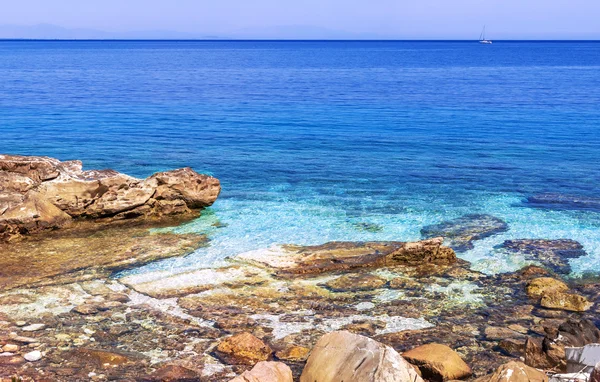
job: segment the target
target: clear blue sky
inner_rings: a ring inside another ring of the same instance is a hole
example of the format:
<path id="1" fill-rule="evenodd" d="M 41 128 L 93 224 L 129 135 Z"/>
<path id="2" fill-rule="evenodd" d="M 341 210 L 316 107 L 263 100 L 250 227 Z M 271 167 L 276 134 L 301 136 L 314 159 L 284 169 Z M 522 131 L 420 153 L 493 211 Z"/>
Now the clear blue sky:
<path id="1" fill-rule="evenodd" d="M 0 18 L 0 25 L 31 25 L 46 23 L 68 28 L 94 29 L 118 33 L 145 30 L 167 30 L 199 35 L 286 38 L 296 34 L 300 37 L 374 38 L 477 38 L 483 24 L 487 25 L 489 38 L 600 38 L 600 0 L 344 0 L 108 0 L 20 0 L 3 2 Z"/>

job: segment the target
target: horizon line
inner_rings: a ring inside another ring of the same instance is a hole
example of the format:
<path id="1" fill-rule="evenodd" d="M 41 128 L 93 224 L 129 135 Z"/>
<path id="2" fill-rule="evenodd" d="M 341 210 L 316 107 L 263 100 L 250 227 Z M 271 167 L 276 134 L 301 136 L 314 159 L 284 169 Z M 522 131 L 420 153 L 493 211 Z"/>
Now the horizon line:
<path id="1" fill-rule="evenodd" d="M 297 38 L 299 39 L 287 38 L 280 39 L 274 38 L 193 38 L 188 39 L 182 38 L 172 39 L 140 38 L 136 39 L 116 38 L 81 38 L 83 39 L 71 38 L 64 39 L 58 38 L 4 38 L 0 37 L 0 41 L 58 41 L 73 42 L 112 41 L 135 42 L 158 42 L 162 41 L 169 42 L 247 42 L 347 42 L 478 42 L 480 39 L 308 39 Z M 600 42 L 600 39 L 494 39 L 493 42 Z"/>

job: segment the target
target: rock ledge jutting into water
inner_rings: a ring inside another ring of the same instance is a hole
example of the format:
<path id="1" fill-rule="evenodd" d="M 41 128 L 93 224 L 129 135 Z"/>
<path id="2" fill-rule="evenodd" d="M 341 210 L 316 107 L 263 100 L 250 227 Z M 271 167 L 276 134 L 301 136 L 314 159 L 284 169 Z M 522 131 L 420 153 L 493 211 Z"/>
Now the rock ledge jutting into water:
<path id="1" fill-rule="evenodd" d="M 155 174 L 146 179 L 139 179 L 111 170 L 91 170 L 83 171 L 81 161 L 62 161 L 47 157 L 8 155 L 0 155 L 0 240 L 7 240 L 27 234 L 64 227 L 74 219 L 92 219 L 119 220 L 137 218 L 161 218 L 167 216 L 191 214 L 193 211 L 212 205 L 220 193 L 220 182 L 216 178 L 196 173 L 190 167 Z"/>

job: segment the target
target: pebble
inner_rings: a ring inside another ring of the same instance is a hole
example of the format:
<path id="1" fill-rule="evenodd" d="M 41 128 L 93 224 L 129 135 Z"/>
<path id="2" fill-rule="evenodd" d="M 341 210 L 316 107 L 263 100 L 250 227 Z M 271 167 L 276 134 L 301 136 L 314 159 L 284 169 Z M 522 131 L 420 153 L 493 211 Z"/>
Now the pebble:
<path id="1" fill-rule="evenodd" d="M 42 354 L 40 351 L 36 350 L 28 353 L 23 356 L 25 359 L 26 360 L 30 362 L 34 362 L 39 360 L 42 358 Z"/>
<path id="2" fill-rule="evenodd" d="M 11 335 L 10 337 L 12 341 L 29 344 L 31 343 L 35 343 L 39 340 L 38 339 L 29 337 L 21 336 L 16 335 L 14 336 Z"/>
<path id="3" fill-rule="evenodd" d="M 5 344 L 2 348 L 3 351 L 6 352 L 15 352 L 19 350 L 19 346 L 15 344 Z"/>
<path id="4" fill-rule="evenodd" d="M 16 326 L 21 327 L 27 325 L 27 322 L 25 321 L 16 321 L 15 324 Z"/>
<path id="5" fill-rule="evenodd" d="M 22 327 L 21 330 L 29 332 L 38 331 L 43 329 L 47 326 L 44 324 L 38 323 L 40 324 L 33 324 L 26 326 Z"/>

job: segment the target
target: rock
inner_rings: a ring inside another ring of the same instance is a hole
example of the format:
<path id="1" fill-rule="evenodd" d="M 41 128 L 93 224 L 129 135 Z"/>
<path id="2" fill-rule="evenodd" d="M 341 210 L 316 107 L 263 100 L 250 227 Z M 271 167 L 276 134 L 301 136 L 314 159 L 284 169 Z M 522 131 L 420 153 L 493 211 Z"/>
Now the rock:
<path id="1" fill-rule="evenodd" d="M 273 352 L 271 348 L 261 340 L 249 333 L 245 332 L 228 337 L 219 343 L 216 350 L 217 356 L 225 362 L 232 364 L 242 364 L 253 365 L 258 362 L 268 360 Z"/>
<path id="2" fill-rule="evenodd" d="M 600 211 L 600 198 L 588 197 L 584 196 L 566 195 L 555 193 L 545 193 L 547 194 L 542 194 L 531 196 L 527 198 L 527 204 L 532 207 L 565 210 L 575 210 Z"/>
<path id="3" fill-rule="evenodd" d="M 589 382 L 600 382 L 600 362 L 598 362 L 595 366 L 590 376 Z"/>
<path id="4" fill-rule="evenodd" d="M 547 382 L 548 378 L 545 373 L 534 368 L 528 366 L 521 362 L 511 361 L 499 367 L 487 382 Z"/>
<path id="5" fill-rule="evenodd" d="M 25 354 L 23 357 L 26 360 L 30 362 L 34 362 L 38 361 L 42 358 L 42 354 L 40 351 L 36 350 Z"/>
<path id="6" fill-rule="evenodd" d="M 408 290 L 423 289 L 423 284 L 417 281 L 412 278 L 402 277 L 397 277 L 389 281 L 389 287 L 393 289 L 405 289 L 403 290 L 410 289 Z"/>
<path id="7" fill-rule="evenodd" d="M 512 339 L 524 339 L 527 337 L 523 334 L 515 331 L 509 328 L 497 327 L 490 326 L 485 328 L 485 335 L 487 340 L 499 340 L 511 338 Z"/>
<path id="8" fill-rule="evenodd" d="M 442 246 L 443 238 L 436 238 L 417 242 L 333 242 L 315 246 L 299 246 L 289 245 L 279 246 L 243 253 L 235 257 L 236 261 L 242 262 L 275 270 L 278 275 L 316 274 L 367 267 L 374 267 L 400 265 L 419 266 L 424 264 L 445 265 L 451 265 L 457 261 L 454 251 L 447 247 Z"/>
<path id="9" fill-rule="evenodd" d="M 502 339 L 498 345 L 499 349 L 504 353 L 510 356 L 519 358 L 524 355 L 525 351 L 525 341 L 521 340 L 511 339 Z"/>
<path id="10" fill-rule="evenodd" d="M 526 291 L 528 296 L 534 298 L 539 298 L 548 293 L 561 292 L 565 292 L 569 289 L 567 285 L 563 282 L 559 280 L 549 277 L 540 277 L 529 281 L 526 287 Z"/>
<path id="11" fill-rule="evenodd" d="M 33 324 L 26 326 L 22 327 L 21 330 L 29 332 L 38 331 L 43 329 L 47 326 L 45 324 L 41 324 L 41 323 L 39 324 Z"/>
<path id="12" fill-rule="evenodd" d="M 306 361 L 310 352 L 310 349 L 300 346 L 291 346 L 276 352 L 275 355 L 278 359 L 293 362 L 302 362 Z"/>
<path id="13" fill-rule="evenodd" d="M 456 352 L 446 345 L 438 344 L 433 343 L 417 347 L 402 354 L 405 359 L 414 365 L 418 366 L 424 378 L 428 380 L 437 381 L 442 381 L 462 379 L 469 377 L 472 373 L 470 368 L 461 358 Z"/>
<path id="14" fill-rule="evenodd" d="M 300 382 L 337 382 L 341 381 L 348 382 L 383 382 L 400 381 L 423 382 L 414 367 L 407 362 L 392 348 L 369 338 L 344 331 L 335 331 L 322 336 L 314 347 L 310 355 L 300 378 Z"/>
<path id="15" fill-rule="evenodd" d="M 508 230 L 508 225 L 502 220 L 494 216 L 481 214 L 466 215 L 456 219 L 424 227 L 421 231 L 422 238 L 444 237 L 446 245 L 458 252 L 463 252 L 473 248 L 473 242 Z"/>
<path id="16" fill-rule="evenodd" d="M 76 306 L 71 310 L 74 312 L 84 315 L 89 315 L 94 314 L 99 312 L 98 306 L 94 304 L 84 304 Z"/>
<path id="17" fill-rule="evenodd" d="M 162 382 L 200 382 L 201 380 L 197 373 L 194 371 L 185 367 L 178 365 L 166 365 L 161 367 L 152 374 L 150 378 L 151 381 Z"/>
<path id="18" fill-rule="evenodd" d="M 111 351 L 86 348 L 79 348 L 71 352 L 71 357 L 80 360 L 84 363 L 93 365 L 97 367 L 112 367 L 121 365 L 144 358 L 139 354 L 117 351 Z"/>
<path id="19" fill-rule="evenodd" d="M 10 344 L 6 344 L 3 346 L 2 347 L 2 351 L 5 352 L 9 352 L 13 353 L 19 351 L 19 346 L 15 344 Z"/>
<path id="20" fill-rule="evenodd" d="M 280 362 L 271 362 L 261 361 L 254 366 L 252 370 L 246 371 L 239 376 L 231 380 L 230 382 L 293 382 L 293 377 L 291 369 L 286 365 Z"/>
<path id="21" fill-rule="evenodd" d="M 589 310 L 593 304 L 591 303 L 584 297 L 576 294 L 559 292 L 553 292 L 551 293 L 547 293 L 543 295 L 541 300 L 540 305 L 546 308 L 566 310 L 569 311 L 581 312 Z"/>
<path id="22" fill-rule="evenodd" d="M 81 162 L 77 161 L 61 162 L 56 159 L 44 157 L 31 157 L 12 155 L 0 155 L 0 240 L 7 240 L 26 234 L 63 227 L 75 218 L 109 218 L 114 220 L 187 214 L 210 205 L 216 200 L 220 192 L 220 184 L 218 180 L 209 176 L 199 174 L 188 168 L 158 173 L 144 180 L 131 177 L 112 170 L 95 170 L 83 171 Z"/>
<path id="23" fill-rule="evenodd" d="M 325 285 L 326 287 L 335 292 L 362 291 L 366 291 L 378 289 L 386 285 L 388 281 L 376 275 L 368 274 L 348 274 L 329 281 Z"/>
<path id="24" fill-rule="evenodd" d="M 557 239 L 553 240 L 545 239 L 519 239 L 517 240 L 506 240 L 499 248 L 499 249 L 524 256 L 526 259 L 536 261 L 555 272 L 566 274 L 570 273 L 571 269 L 568 260 L 588 255 L 579 242 L 569 239 Z"/>

